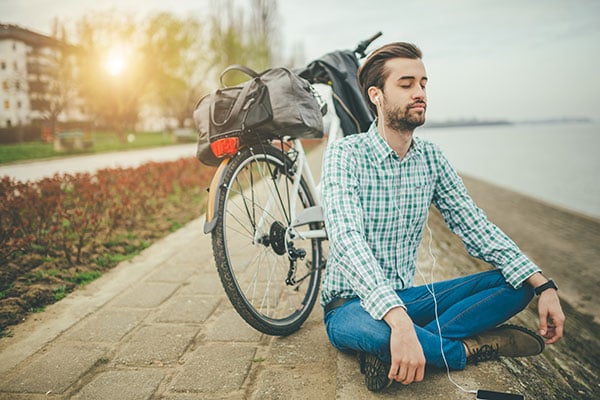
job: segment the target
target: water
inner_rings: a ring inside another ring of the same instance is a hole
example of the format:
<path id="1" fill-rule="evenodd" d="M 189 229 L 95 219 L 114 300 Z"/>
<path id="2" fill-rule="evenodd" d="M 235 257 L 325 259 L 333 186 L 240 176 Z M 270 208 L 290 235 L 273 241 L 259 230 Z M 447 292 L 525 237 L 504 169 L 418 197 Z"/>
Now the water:
<path id="1" fill-rule="evenodd" d="M 562 207 L 600 218 L 600 124 L 592 124 L 524 124 L 501 126 L 422 129 L 416 131 L 417 135 L 438 144 L 456 169 L 462 173 Z"/>

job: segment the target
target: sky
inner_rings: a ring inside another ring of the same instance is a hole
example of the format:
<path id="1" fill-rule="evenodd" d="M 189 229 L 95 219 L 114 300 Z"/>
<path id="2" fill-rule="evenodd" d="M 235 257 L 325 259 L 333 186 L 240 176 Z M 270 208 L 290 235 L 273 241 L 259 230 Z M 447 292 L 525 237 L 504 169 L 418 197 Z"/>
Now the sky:
<path id="1" fill-rule="evenodd" d="M 280 18 L 281 50 L 284 55 L 291 55 L 294 47 L 301 47 L 308 61 L 335 49 L 352 48 L 360 41 L 381 30 L 384 34 L 372 45 L 372 49 L 389 42 L 406 41 L 415 43 L 422 49 L 428 76 L 428 116 L 430 120 L 460 119 L 464 118 L 526 120 L 584 117 L 600 120 L 600 0 L 423 0 L 278 0 L 278 9 Z M 165 10 L 182 16 L 196 15 L 200 18 L 207 13 L 212 0 L 101 0 L 0 0 L 0 22 L 15 24 L 44 33 L 49 33 L 52 17 L 59 17 L 64 20 L 75 20 L 82 15 L 109 9 L 144 15 L 154 11 Z"/>

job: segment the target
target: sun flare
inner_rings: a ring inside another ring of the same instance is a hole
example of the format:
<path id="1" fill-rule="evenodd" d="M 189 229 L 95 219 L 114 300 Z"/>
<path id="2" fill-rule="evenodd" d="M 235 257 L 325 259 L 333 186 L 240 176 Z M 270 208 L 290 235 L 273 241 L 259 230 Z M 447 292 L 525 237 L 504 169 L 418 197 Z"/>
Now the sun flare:
<path id="1" fill-rule="evenodd" d="M 112 76 L 117 76 L 122 74 L 125 69 L 127 64 L 125 51 L 120 47 L 116 47 L 109 50 L 107 54 L 106 59 L 104 66 L 108 74 Z"/>

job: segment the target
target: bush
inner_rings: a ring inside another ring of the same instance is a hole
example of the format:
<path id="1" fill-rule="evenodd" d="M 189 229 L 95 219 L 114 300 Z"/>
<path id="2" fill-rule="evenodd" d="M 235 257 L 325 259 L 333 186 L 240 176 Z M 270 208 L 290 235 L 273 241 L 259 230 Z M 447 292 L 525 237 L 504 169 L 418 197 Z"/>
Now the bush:
<path id="1" fill-rule="evenodd" d="M 203 213 L 201 203 L 214 170 L 203 166 L 193 157 L 170 162 L 148 163 L 136 168 L 103 169 L 94 174 L 57 175 L 34 182 L 25 183 L 4 177 L 0 181 L 0 318 L 2 314 L 2 303 L 11 306 L 11 315 L 22 315 L 14 309 L 21 308 L 30 309 L 61 298 L 76 285 L 83 285 L 100 276 L 101 271 L 135 255 L 155 240 Z M 27 302 L 25 293 L 35 286 L 37 291 L 34 300 Z M 0 319 L 0 331 L 9 321 Z"/>

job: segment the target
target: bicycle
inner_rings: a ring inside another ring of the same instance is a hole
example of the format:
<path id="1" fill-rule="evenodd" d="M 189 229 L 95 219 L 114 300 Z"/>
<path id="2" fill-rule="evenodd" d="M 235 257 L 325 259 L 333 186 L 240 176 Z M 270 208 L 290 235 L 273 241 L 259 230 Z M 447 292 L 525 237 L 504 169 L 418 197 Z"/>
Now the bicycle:
<path id="1" fill-rule="evenodd" d="M 318 297 L 321 273 L 326 264 L 322 244 L 327 238 L 319 191 L 309 167 L 301 140 L 281 137 L 274 141 L 260 143 L 242 148 L 232 158 L 225 158 L 218 167 L 211 183 L 204 231 L 212 235 L 213 256 L 226 294 L 237 312 L 249 325 L 266 334 L 278 336 L 288 335 L 299 329 L 311 312 Z M 365 56 L 365 49 L 380 36 L 380 32 L 361 43 L 352 51 L 338 51 L 330 53 L 308 65 L 299 74 L 315 85 L 330 85 L 330 81 L 341 78 L 331 76 L 337 67 L 350 83 L 330 89 L 337 112 L 330 115 L 328 145 L 349 131 L 360 132 L 373 120 L 355 83 L 359 59 Z"/>

